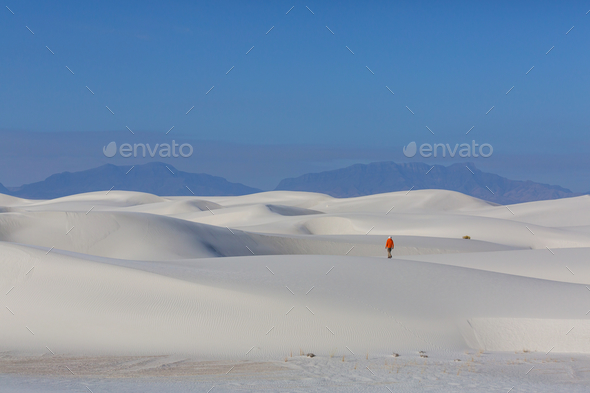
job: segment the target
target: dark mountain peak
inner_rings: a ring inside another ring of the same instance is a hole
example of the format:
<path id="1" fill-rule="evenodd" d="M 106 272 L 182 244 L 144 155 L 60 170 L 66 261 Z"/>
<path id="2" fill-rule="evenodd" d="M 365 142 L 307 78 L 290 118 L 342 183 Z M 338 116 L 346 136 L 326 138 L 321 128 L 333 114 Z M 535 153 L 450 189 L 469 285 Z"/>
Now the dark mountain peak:
<path id="1" fill-rule="evenodd" d="M 238 183 L 232 183 L 221 177 L 204 174 L 189 173 L 178 170 L 172 165 L 159 162 L 146 163 L 148 164 L 119 166 L 111 164 L 106 164 L 96 168 L 78 172 L 65 172 L 52 175 L 43 181 L 25 185 L 8 194 L 20 197 L 34 199 L 49 199 L 81 193 L 98 191 L 119 190 L 144 192 L 162 196 L 184 195 L 217 196 L 244 195 L 261 191 Z"/>
<path id="2" fill-rule="evenodd" d="M 144 170 L 157 169 L 167 170 L 167 167 L 171 169 L 176 169 L 175 167 L 170 164 L 166 164 L 162 162 L 151 162 L 137 166 L 139 168 Z"/>
<path id="3" fill-rule="evenodd" d="M 530 181 L 517 181 L 504 178 L 498 175 L 484 172 L 478 169 L 474 163 L 455 163 L 449 166 L 437 165 L 429 165 L 421 162 L 397 164 L 393 162 L 377 162 L 369 164 L 356 164 L 349 167 L 326 172 L 305 174 L 297 178 L 285 179 L 278 184 L 277 190 L 307 191 L 324 193 L 336 197 L 353 197 L 372 194 L 407 190 L 412 189 L 442 189 L 456 191 L 482 199 L 497 203 L 505 204 L 547 199 L 553 199 L 574 196 L 578 195 L 563 187 L 537 183 Z"/>

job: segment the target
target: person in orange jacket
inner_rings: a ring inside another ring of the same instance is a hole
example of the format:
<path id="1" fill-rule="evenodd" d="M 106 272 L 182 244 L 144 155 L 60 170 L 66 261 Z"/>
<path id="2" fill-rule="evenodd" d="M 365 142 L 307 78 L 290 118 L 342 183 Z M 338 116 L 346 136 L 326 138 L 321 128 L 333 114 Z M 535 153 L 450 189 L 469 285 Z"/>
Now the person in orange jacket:
<path id="1" fill-rule="evenodd" d="M 392 256 L 391 252 L 394 247 L 394 243 L 391 236 L 389 236 L 386 242 L 385 248 L 387 249 L 388 257 L 388 258 L 392 258 Z"/>

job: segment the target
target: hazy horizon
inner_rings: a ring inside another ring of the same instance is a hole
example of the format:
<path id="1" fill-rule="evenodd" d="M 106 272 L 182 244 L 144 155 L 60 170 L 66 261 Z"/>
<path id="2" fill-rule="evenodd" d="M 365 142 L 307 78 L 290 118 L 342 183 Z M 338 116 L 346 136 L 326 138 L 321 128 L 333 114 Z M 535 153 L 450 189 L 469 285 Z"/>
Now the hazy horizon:
<path id="1" fill-rule="evenodd" d="M 223 177 L 232 182 L 236 182 L 267 191 L 273 190 L 282 179 L 313 172 L 319 172 L 342 168 L 358 163 L 367 164 L 372 162 L 393 161 L 397 163 L 418 162 L 448 166 L 454 163 L 473 162 L 478 169 L 515 180 L 527 180 L 565 187 L 575 192 L 584 193 L 590 191 L 590 177 L 588 173 L 590 158 L 564 155 L 548 160 L 545 154 L 511 155 L 493 152 L 498 159 L 482 158 L 423 158 L 418 155 L 410 159 L 403 155 L 402 146 L 377 148 L 354 148 L 343 146 L 313 145 L 280 145 L 244 144 L 194 140 L 186 137 L 175 138 L 178 143 L 190 142 L 195 150 L 190 158 L 161 158 L 157 154 L 152 159 L 147 152 L 145 157 L 105 157 L 102 148 L 112 141 L 138 143 L 139 141 L 116 132 L 56 133 L 0 132 L 0 138 L 7 143 L 0 144 L 0 183 L 8 187 L 15 187 L 43 180 L 53 174 L 67 171 L 75 172 L 93 168 L 109 163 L 117 165 L 134 165 L 157 161 L 166 162 L 185 172 L 205 173 Z M 173 140 L 154 133 L 143 133 L 141 141 L 152 145 Z M 27 141 L 23 152 L 13 147 L 23 144 Z"/>

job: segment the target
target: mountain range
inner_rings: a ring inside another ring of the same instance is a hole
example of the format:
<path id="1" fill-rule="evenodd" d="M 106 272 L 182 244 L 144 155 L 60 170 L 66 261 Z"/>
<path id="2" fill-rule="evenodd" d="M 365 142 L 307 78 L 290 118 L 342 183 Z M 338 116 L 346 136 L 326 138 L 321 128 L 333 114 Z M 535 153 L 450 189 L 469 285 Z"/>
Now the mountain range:
<path id="1" fill-rule="evenodd" d="M 442 189 L 456 191 L 485 200 L 501 204 L 509 204 L 539 200 L 554 199 L 581 195 L 574 193 L 568 189 L 558 186 L 526 181 L 511 180 L 497 175 L 480 171 L 473 163 L 463 164 L 454 164 L 447 167 L 440 165 L 431 166 L 424 163 L 417 163 L 397 164 L 393 162 L 379 162 L 368 164 L 356 164 L 345 168 L 317 173 L 306 174 L 295 178 L 284 179 L 277 186 L 276 190 L 310 191 L 323 193 L 336 197 L 353 197 L 387 192 L 424 189 Z"/>
<path id="2" fill-rule="evenodd" d="M 156 162 L 133 166 L 119 166 L 108 164 L 95 168 L 78 172 L 65 172 L 52 175 L 42 181 L 21 186 L 8 192 L 9 195 L 31 199 L 50 199 L 86 192 L 115 190 L 138 191 L 164 196 L 198 195 L 203 196 L 224 196 L 241 195 L 261 192 L 261 190 L 236 183 L 232 183 L 221 177 L 204 174 L 189 173 L 178 170 L 170 165 Z"/>
<path id="3" fill-rule="evenodd" d="M 10 191 L 4 186 L 0 183 L 0 194 L 8 194 L 6 195 L 10 194 Z"/>
<path id="4" fill-rule="evenodd" d="M 310 173 L 294 178 L 283 179 L 275 190 L 318 192 L 341 198 L 352 197 L 398 191 L 425 189 L 442 189 L 456 191 L 485 200 L 501 204 L 508 204 L 540 200 L 564 198 L 581 195 L 559 186 L 538 183 L 530 181 L 511 180 L 495 174 L 483 172 L 471 163 L 446 166 L 438 165 L 431 166 L 424 163 L 399 164 L 392 162 L 379 162 L 368 164 L 356 164 L 345 168 L 317 173 Z M 170 165 L 156 162 L 134 166 L 118 166 L 110 164 L 79 172 L 65 172 L 53 175 L 42 181 L 8 189 L 0 183 L 0 193 L 28 199 L 49 199 L 86 192 L 116 190 L 138 191 L 163 196 L 187 196 L 191 195 L 206 196 L 230 196 L 256 193 L 262 190 L 237 183 L 232 183 L 221 177 L 180 171 Z"/>

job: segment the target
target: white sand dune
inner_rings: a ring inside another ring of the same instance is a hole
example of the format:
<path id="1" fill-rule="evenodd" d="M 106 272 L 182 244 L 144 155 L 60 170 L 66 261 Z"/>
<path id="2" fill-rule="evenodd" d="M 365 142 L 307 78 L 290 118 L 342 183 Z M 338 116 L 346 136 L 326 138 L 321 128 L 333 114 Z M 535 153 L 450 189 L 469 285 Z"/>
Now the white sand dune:
<path id="1" fill-rule="evenodd" d="M 571 227 L 588 225 L 590 218 L 590 195 L 584 195 L 578 197 L 554 200 L 540 201 L 510 205 L 508 210 L 506 207 L 498 207 L 487 209 L 482 209 L 479 213 L 475 212 L 471 213 L 481 216 L 488 216 L 497 218 L 508 219 L 542 226 L 555 227 Z M 572 214 L 575 210 L 576 214 Z"/>
<path id="2" fill-rule="evenodd" d="M 237 197 L 194 198 L 180 197 L 165 198 L 130 192 L 90 193 L 47 201 L 34 201 L 0 196 L 0 287 L 4 309 L 0 324 L 0 350 L 33 353 L 52 352 L 64 354 L 141 355 L 184 354 L 201 358 L 279 358 L 301 351 L 319 354 L 374 353 L 426 350 L 459 351 L 471 348 L 498 351 L 548 351 L 590 353 L 590 321 L 587 316 L 590 280 L 590 234 L 579 228 L 590 227 L 586 197 L 500 207 L 454 192 L 429 190 L 340 199 L 312 193 L 273 192 Z M 384 241 L 391 234 L 396 242 L 395 259 L 384 259 Z"/>
<path id="3" fill-rule="evenodd" d="M 471 254 L 421 255 L 402 257 L 407 260 L 415 260 L 463 267 L 547 280 L 581 284 L 590 285 L 590 264 L 588 260 L 590 253 L 590 248 L 565 248 L 561 249 L 501 251 L 492 253 L 479 253 L 476 258 Z"/>

